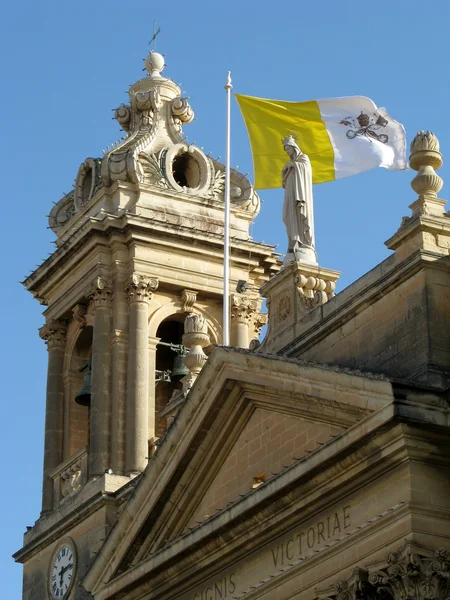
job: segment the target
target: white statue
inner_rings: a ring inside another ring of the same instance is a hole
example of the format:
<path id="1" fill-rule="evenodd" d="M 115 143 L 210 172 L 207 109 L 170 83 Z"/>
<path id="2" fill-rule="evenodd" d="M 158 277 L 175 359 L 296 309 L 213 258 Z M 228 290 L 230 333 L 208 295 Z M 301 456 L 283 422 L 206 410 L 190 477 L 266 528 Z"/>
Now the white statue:
<path id="1" fill-rule="evenodd" d="M 284 167 L 282 171 L 282 184 L 285 191 L 283 210 L 283 220 L 288 234 L 288 249 L 285 259 L 285 264 L 295 261 L 311 264 L 317 264 L 317 256 L 315 251 L 312 186 L 312 170 L 310 161 L 307 155 L 303 154 L 296 142 L 295 138 L 291 135 L 282 140 L 284 149 L 291 159 Z"/>

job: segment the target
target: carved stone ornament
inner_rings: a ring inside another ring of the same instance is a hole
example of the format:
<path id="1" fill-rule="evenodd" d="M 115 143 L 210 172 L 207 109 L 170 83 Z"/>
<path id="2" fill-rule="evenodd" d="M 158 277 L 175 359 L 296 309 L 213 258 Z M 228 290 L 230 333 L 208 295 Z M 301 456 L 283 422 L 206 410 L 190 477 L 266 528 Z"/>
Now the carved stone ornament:
<path id="1" fill-rule="evenodd" d="M 74 198 L 75 210 L 78 211 L 84 207 L 88 203 L 95 193 L 101 186 L 100 172 L 101 164 L 101 159 L 88 158 L 81 165 L 78 172 L 75 184 L 75 193 Z"/>
<path id="2" fill-rule="evenodd" d="M 302 302 L 307 309 L 312 309 L 320 305 L 324 304 L 334 296 L 335 282 L 317 277 L 310 276 L 308 277 L 302 274 L 298 274 L 295 279 L 295 282 Z"/>
<path id="3" fill-rule="evenodd" d="M 268 323 L 268 314 L 266 313 L 257 313 L 254 318 L 253 322 L 254 332 L 255 337 L 259 337 L 261 333 L 262 328 Z"/>
<path id="4" fill-rule="evenodd" d="M 125 288 L 129 302 L 149 302 L 158 287 L 159 283 L 158 279 L 149 277 L 149 276 L 143 274 L 133 273 L 129 278 Z"/>
<path id="5" fill-rule="evenodd" d="M 247 297 L 240 294 L 232 294 L 230 299 L 231 309 L 231 319 L 241 323 L 248 323 L 255 312 L 259 310 L 260 301 L 257 299 Z"/>
<path id="6" fill-rule="evenodd" d="M 64 195 L 53 207 L 48 217 L 49 226 L 56 234 L 71 220 L 75 213 L 75 190 L 71 190 L 69 193 Z"/>
<path id="7" fill-rule="evenodd" d="M 197 299 L 197 291 L 195 291 L 187 289 L 183 290 L 181 295 L 181 299 L 183 303 L 183 311 L 189 313 L 193 311 L 193 308 Z"/>
<path id="8" fill-rule="evenodd" d="M 450 596 L 450 552 L 444 549 L 429 551 L 413 543 L 408 543 L 396 552 L 390 552 L 384 564 L 363 569 L 357 568 L 348 580 L 336 582 L 326 589 L 322 590 L 316 590 L 317 596 L 320 600 L 447 600 Z"/>
<path id="9" fill-rule="evenodd" d="M 97 277 L 94 281 L 88 288 L 85 293 L 86 297 L 90 299 L 93 304 L 95 308 L 102 307 L 108 307 L 112 304 L 113 288 L 113 284 L 111 280 L 107 280 L 101 277 Z"/>
<path id="10" fill-rule="evenodd" d="M 81 481 L 82 477 L 81 460 L 69 466 L 66 470 L 61 473 L 61 495 L 65 498 L 72 496 L 80 490 L 82 485 Z"/>
<path id="11" fill-rule="evenodd" d="M 80 329 L 83 329 L 87 324 L 86 320 L 87 310 L 87 306 L 86 306 L 82 304 L 77 304 L 72 310 L 73 317 L 79 324 Z"/>
<path id="12" fill-rule="evenodd" d="M 184 327 L 185 332 L 182 339 L 183 345 L 190 350 L 184 359 L 184 364 L 189 370 L 189 374 L 184 377 L 181 381 L 183 388 L 183 393 L 186 395 L 192 387 L 196 379 L 207 359 L 206 355 L 202 350 L 211 344 L 207 329 L 207 321 L 203 316 L 192 313 L 186 317 Z"/>
<path id="13" fill-rule="evenodd" d="M 46 342 L 48 350 L 50 350 L 57 347 L 61 348 L 65 348 L 66 338 L 66 333 L 67 327 L 65 322 L 60 320 L 49 320 L 46 324 L 39 329 L 39 334 L 42 339 Z"/>

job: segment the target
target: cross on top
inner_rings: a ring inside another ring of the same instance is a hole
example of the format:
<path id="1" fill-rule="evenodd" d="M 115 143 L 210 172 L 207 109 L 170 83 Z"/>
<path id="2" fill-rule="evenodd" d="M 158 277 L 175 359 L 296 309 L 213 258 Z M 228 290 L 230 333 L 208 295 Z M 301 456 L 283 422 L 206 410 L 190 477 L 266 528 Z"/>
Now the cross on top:
<path id="1" fill-rule="evenodd" d="M 153 21 L 153 35 L 150 41 L 149 40 L 149 45 L 151 45 L 153 41 L 153 51 L 156 51 L 156 38 L 157 36 L 160 32 L 160 28 L 158 27 L 157 31 L 156 28 L 156 21 L 157 20 Z"/>

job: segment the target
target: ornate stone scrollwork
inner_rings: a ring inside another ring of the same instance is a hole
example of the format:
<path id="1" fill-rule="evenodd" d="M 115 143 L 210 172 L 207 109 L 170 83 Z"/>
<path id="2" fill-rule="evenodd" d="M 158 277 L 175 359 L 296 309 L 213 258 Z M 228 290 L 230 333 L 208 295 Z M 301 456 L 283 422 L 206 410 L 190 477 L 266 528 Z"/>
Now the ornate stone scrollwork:
<path id="1" fill-rule="evenodd" d="M 99 307 L 103 307 L 110 306 L 112 302 L 113 290 L 113 285 L 112 281 L 104 279 L 101 277 L 97 277 L 93 283 L 89 286 L 85 294 L 88 299 L 92 302 L 95 308 Z"/>
<path id="2" fill-rule="evenodd" d="M 75 208 L 75 190 L 72 190 L 56 203 L 52 209 L 49 216 L 49 227 L 56 233 L 65 226 L 68 221 L 73 217 L 76 211 Z"/>
<path id="3" fill-rule="evenodd" d="M 123 129 L 127 132 L 130 130 L 131 124 L 132 115 L 131 111 L 131 107 L 127 105 L 122 105 L 115 109 L 114 117 L 118 122 Z"/>
<path id="4" fill-rule="evenodd" d="M 66 498 L 75 494 L 81 489 L 82 483 L 81 484 L 82 477 L 81 460 L 69 466 L 66 470 L 61 473 L 61 495 Z"/>
<path id="5" fill-rule="evenodd" d="M 189 313 L 193 311 L 193 308 L 197 299 L 197 291 L 190 290 L 186 289 L 185 288 L 182 292 L 181 297 L 183 304 L 183 311 Z"/>
<path id="6" fill-rule="evenodd" d="M 138 301 L 143 302 L 149 302 L 158 287 L 159 283 L 158 279 L 149 277 L 149 276 L 143 274 L 133 273 L 129 278 L 125 288 L 129 302 L 134 302 Z"/>
<path id="7" fill-rule="evenodd" d="M 179 119 L 182 123 L 187 124 L 193 121 L 194 117 L 194 112 L 186 98 L 177 97 L 172 100 L 171 107 L 172 114 L 175 118 Z"/>
<path id="8" fill-rule="evenodd" d="M 240 294 L 232 294 L 230 300 L 231 298 L 231 319 L 234 319 L 239 322 L 244 323 L 248 323 L 254 314 L 259 309 L 260 301 L 257 299 L 247 297 Z"/>
<path id="9" fill-rule="evenodd" d="M 87 306 L 86 306 L 82 304 L 77 304 L 72 310 L 73 317 L 79 324 L 80 329 L 83 329 L 87 324 L 86 320 L 87 310 Z"/>
<path id="10" fill-rule="evenodd" d="M 307 309 L 311 309 L 317 306 L 324 304 L 334 296 L 335 282 L 317 277 L 310 276 L 308 277 L 302 274 L 298 274 L 295 279 L 295 280 L 302 302 Z"/>
<path id="11" fill-rule="evenodd" d="M 420 600 L 447 600 L 450 596 L 450 552 L 444 549 L 440 549 L 433 552 L 420 547 L 412 543 L 408 543 L 398 551 L 389 553 L 384 564 L 364 569 L 357 568 L 348 580 L 336 582 L 326 589 L 316 591 L 319 600 L 405 600 L 409 599 Z"/>
<path id="12" fill-rule="evenodd" d="M 64 348 L 66 341 L 66 336 L 67 326 L 65 321 L 60 320 L 52 319 L 39 329 L 39 334 L 42 339 L 46 342 L 48 350 L 50 350 L 56 347 Z"/>
<path id="13" fill-rule="evenodd" d="M 101 185 L 100 173 L 101 163 L 101 159 L 87 158 L 81 165 L 78 172 L 75 184 L 75 194 L 74 198 L 75 208 L 78 211 L 86 205 Z"/>
<path id="14" fill-rule="evenodd" d="M 266 313 L 257 313 L 254 318 L 253 322 L 254 332 L 255 337 L 257 338 L 260 336 L 262 328 L 268 323 L 268 314 Z"/>
<path id="15" fill-rule="evenodd" d="M 164 188 L 168 188 L 168 183 L 165 177 L 164 171 L 165 155 L 167 151 L 166 149 L 162 149 L 157 155 L 153 154 L 149 155 L 141 154 L 138 157 L 138 166 L 137 170 L 139 175 L 139 179 L 142 183 L 149 184 L 155 184 Z"/>
<path id="16" fill-rule="evenodd" d="M 225 187 L 225 175 L 224 171 L 218 169 L 213 171 L 213 177 L 212 175 L 210 186 L 206 196 L 212 200 L 223 200 L 223 196 Z"/>

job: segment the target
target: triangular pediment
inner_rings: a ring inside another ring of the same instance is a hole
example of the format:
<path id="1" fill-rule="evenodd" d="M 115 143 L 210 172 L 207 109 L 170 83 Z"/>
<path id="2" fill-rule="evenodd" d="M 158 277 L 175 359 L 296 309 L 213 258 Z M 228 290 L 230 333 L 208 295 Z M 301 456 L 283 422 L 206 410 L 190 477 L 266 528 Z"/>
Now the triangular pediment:
<path id="1" fill-rule="evenodd" d="M 222 516 L 244 496 L 251 502 L 257 502 L 268 482 L 279 477 L 295 463 L 307 460 L 343 432 L 388 402 L 392 395 L 390 383 L 381 379 L 373 379 L 336 369 L 242 351 L 217 348 L 212 354 L 176 418 L 152 458 L 133 496 L 125 506 L 115 527 L 86 578 L 86 587 L 93 592 L 144 562 L 217 515 Z"/>

